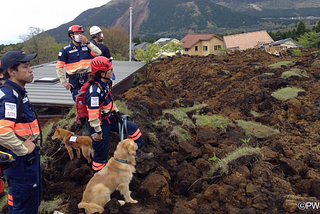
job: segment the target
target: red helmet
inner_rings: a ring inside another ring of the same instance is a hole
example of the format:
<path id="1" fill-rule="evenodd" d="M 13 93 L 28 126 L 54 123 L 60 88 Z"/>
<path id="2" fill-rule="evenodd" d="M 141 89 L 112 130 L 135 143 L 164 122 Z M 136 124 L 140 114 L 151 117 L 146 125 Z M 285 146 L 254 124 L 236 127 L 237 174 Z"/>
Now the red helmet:
<path id="1" fill-rule="evenodd" d="M 84 30 L 82 26 L 78 25 L 71 25 L 73 26 L 69 27 L 68 31 L 68 35 L 70 38 L 70 33 L 79 32 L 85 33 L 84 32 Z"/>
<path id="2" fill-rule="evenodd" d="M 110 59 L 103 56 L 97 56 L 99 57 L 95 57 L 91 62 L 92 73 L 95 73 L 100 70 L 103 71 L 107 71 L 113 68 L 113 64 L 112 64 Z"/>

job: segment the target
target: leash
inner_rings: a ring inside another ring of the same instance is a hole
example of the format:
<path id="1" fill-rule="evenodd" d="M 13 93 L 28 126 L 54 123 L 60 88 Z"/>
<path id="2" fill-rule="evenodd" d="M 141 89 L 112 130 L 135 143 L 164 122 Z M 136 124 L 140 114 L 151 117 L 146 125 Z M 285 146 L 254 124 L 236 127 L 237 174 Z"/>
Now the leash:
<path id="1" fill-rule="evenodd" d="M 50 156 L 51 157 L 55 155 L 56 153 L 60 151 L 63 146 L 63 142 L 62 140 L 60 146 L 57 151 Z"/>
<path id="2" fill-rule="evenodd" d="M 119 130 L 120 142 L 124 140 L 124 128 L 125 130 L 128 135 L 127 126 L 127 121 L 129 117 L 130 119 L 130 116 L 128 115 L 122 115 L 122 122 L 118 122 L 118 123 Z M 123 123 L 123 127 L 122 125 Z"/>

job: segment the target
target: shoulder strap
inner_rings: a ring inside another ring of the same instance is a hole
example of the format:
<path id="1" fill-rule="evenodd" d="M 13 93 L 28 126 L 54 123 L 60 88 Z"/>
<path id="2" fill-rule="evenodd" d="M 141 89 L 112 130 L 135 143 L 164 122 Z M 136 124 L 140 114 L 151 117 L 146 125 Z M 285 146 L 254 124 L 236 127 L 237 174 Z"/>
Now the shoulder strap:
<path id="1" fill-rule="evenodd" d="M 0 88 L 7 87 L 11 88 L 14 91 L 18 94 L 19 104 L 20 102 L 19 107 L 17 113 L 17 120 L 25 116 L 23 112 L 23 99 L 21 94 L 17 88 L 11 85 L 7 84 L 4 84 L 0 86 Z"/>

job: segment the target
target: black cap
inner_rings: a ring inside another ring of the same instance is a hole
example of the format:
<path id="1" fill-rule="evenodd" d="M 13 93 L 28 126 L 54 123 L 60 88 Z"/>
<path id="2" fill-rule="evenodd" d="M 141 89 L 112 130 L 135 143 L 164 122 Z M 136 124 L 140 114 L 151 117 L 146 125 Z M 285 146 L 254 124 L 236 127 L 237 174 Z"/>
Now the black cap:
<path id="1" fill-rule="evenodd" d="M 30 61 L 35 58 L 36 58 L 37 54 L 33 54 L 27 55 L 22 50 L 18 49 L 16 50 L 11 50 L 4 53 L 1 59 L 1 68 L 3 71 L 7 69 L 13 65 L 18 62 L 26 62 Z"/>

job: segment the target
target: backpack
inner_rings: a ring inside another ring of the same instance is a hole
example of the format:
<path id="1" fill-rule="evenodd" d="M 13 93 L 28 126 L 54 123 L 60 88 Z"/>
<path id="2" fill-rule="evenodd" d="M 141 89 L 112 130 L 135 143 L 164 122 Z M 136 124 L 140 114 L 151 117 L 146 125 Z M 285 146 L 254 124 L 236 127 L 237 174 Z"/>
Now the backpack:
<path id="1" fill-rule="evenodd" d="M 81 118 L 88 119 L 88 113 L 87 108 L 85 102 L 85 100 L 88 88 L 92 85 L 95 84 L 99 87 L 102 92 L 103 93 L 104 93 L 104 89 L 102 88 L 98 82 L 90 83 L 88 81 L 84 83 L 84 84 L 80 89 L 78 94 L 76 96 L 76 100 L 77 118 L 76 122 L 77 121 Z M 104 101 L 100 104 L 99 109 L 99 111 L 101 111 Z M 101 120 L 101 113 L 100 115 L 100 122 Z"/>

